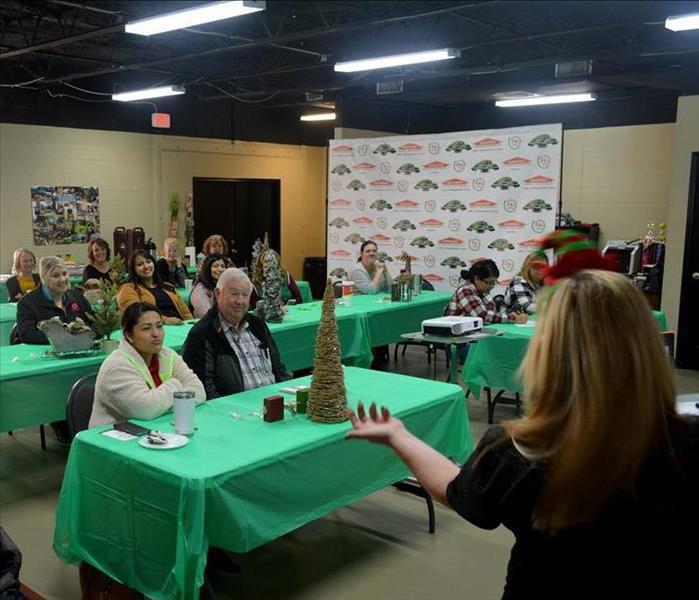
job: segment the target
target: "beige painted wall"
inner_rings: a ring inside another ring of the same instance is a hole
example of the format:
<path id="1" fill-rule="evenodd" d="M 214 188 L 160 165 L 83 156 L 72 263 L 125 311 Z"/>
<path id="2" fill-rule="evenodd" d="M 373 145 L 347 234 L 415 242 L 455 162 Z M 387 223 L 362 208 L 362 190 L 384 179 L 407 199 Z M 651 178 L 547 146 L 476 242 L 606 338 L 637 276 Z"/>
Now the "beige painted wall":
<path id="1" fill-rule="evenodd" d="M 193 177 L 273 178 L 281 180 L 281 251 L 284 262 L 295 277 L 301 278 L 303 257 L 325 255 L 326 148 L 204 139 L 0 123 L 0 265 L 3 272 L 9 272 L 12 250 L 19 246 L 27 246 L 39 255 L 71 253 L 79 263 L 86 260 L 85 245 L 34 247 L 32 243 L 30 189 L 31 185 L 75 185 L 100 187 L 102 234 L 111 242 L 113 228 L 120 225 L 128 227 L 140 226 L 160 245 L 166 235 L 169 222 L 168 202 L 171 192 L 178 192 L 182 201 L 191 190 Z M 183 238 L 183 222 L 178 235 Z"/>
<path id="2" fill-rule="evenodd" d="M 564 210 L 583 222 L 599 222 L 601 227 L 600 249 L 608 239 L 637 240 L 645 235 L 648 221 L 656 223 L 668 220 L 669 193 L 673 175 L 673 150 L 675 124 L 663 124 L 564 131 L 563 151 L 562 200 Z"/>
<path id="3" fill-rule="evenodd" d="M 667 235 L 668 239 L 661 308 L 666 313 L 669 328 L 676 331 L 678 318 L 685 244 L 691 158 L 692 152 L 699 152 L 699 95 L 679 98 L 673 153 L 671 189 L 669 197 L 668 226 Z M 696 306 L 689 309 L 696 310 Z"/>

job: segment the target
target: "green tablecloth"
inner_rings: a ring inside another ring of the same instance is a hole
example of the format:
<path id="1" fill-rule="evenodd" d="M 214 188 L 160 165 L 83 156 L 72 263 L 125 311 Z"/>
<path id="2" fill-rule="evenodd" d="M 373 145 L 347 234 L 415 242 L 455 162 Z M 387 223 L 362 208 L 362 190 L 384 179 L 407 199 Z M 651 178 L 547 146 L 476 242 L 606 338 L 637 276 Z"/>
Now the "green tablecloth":
<path id="1" fill-rule="evenodd" d="M 238 552 L 248 551 L 405 477 L 408 471 L 389 448 L 368 443 L 343 439 L 351 424 L 318 425 L 299 415 L 271 424 L 248 414 L 261 408 L 263 398 L 282 387 L 278 384 L 208 402 L 196 410 L 197 430 L 187 446 L 171 451 L 156 451 L 140 447 L 135 440 L 124 442 L 101 435 L 104 426 L 80 433 L 72 444 L 58 505 L 53 550 L 64 562 L 86 561 L 153 599 L 198 599 L 209 544 Z M 471 453 L 473 446 L 462 389 L 457 386 L 398 375 L 350 368 L 344 369 L 350 407 L 359 400 L 385 403 L 416 435 L 445 454 L 463 460 Z M 162 431 L 173 431 L 170 414 L 147 424 Z M 244 416 L 242 421 L 230 417 L 232 410 Z"/>
<path id="2" fill-rule="evenodd" d="M 467 358 L 463 368 L 463 380 L 477 399 L 480 395 L 482 387 L 489 387 L 498 390 L 502 389 L 514 392 L 523 392 L 522 381 L 517 372 L 526 352 L 529 341 L 533 334 L 535 328 L 530 326 L 520 326 L 512 324 L 496 324 L 489 326 L 506 332 L 503 336 L 495 336 L 483 339 L 470 346 Z M 665 314 L 660 311 L 652 311 L 661 331 L 666 328 L 666 321 Z"/>
<path id="3" fill-rule="evenodd" d="M 36 425 L 64 418 L 66 400 L 73 383 L 82 376 L 98 370 L 106 355 L 99 354 L 83 358 L 68 358 L 60 359 L 43 355 L 49 346 L 21 345 L 0 347 L 0 384 L 2 391 L 0 402 L 0 432 Z M 419 329 L 421 319 L 439 315 L 449 294 L 444 292 L 425 292 L 410 303 L 384 303 L 379 296 L 356 296 L 352 306 L 338 305 L 336 311 L 343 363 L 354 366 L 368 367 L 372 361 L 371 347 L 400 340 L 400 333 Z M 316 334 L 321 312 L 321 301 L 291 307 L 282 324 L 269 324 L 287 370 L 294 371 L 312 366 L 314 360 Z M 165 345 L 179 352 L 192 325 L 186 324 L 181 326 L 166 326 Z M 399 322 L 404 329 L 400 331 L 394 322 Z M 113 337 L 118 339 L 121 335 L 116 331 Z"/>
<path id="4" fill-rule="evenodd" d="M 17 303 L 4 303 L 0 305 L 0 346 L 5 346 L 10 344 L 10 333 L 16 321 L 16 311 Z"/>

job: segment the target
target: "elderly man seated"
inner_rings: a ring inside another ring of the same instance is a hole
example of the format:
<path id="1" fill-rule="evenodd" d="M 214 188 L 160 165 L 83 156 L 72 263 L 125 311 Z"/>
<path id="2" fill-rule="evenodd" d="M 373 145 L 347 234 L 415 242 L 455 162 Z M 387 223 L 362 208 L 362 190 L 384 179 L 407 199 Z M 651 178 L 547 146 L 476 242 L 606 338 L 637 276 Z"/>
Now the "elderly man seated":
<path id="1" fill-rule="evenodd" d="M 228 268 L 220 275 L 214 292 L 216 303 L 190 331 L 183 347 L 183 358 L 203 383 L 208 399 L 231 394 L 285 380 L 291 378 L 280 358 L 278 350 L 266 323 L 248 312 L 250 297 L 253 287 L 247 275 L 237 268 Z"/>

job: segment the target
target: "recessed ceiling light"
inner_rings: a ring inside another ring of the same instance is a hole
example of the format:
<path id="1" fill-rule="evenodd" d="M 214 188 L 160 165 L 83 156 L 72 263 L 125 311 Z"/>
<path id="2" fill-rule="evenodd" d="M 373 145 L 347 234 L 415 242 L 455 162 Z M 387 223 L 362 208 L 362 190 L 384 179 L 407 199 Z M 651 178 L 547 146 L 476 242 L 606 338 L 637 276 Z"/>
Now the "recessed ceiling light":
<path id="1" fill-rule="evenodd" d="M 460 50 L 449 48 L 441 49 L 371 58 L 336 63 L 333 69 L 337 72 L 353 72 L 377 69 L 430 62 L 455 58 L 460 56 Z"/>
<path id="2" fill-rule="evenodd" d="M 237 0 L 216 2 L 152 17 L 141 19 L 127 23 L 125 27 L 125 32 L 148 36 L 169 31 L 196 26 L 202 24 L 235 17 L 266 9 L 266 2 L 262 1 Z"/>

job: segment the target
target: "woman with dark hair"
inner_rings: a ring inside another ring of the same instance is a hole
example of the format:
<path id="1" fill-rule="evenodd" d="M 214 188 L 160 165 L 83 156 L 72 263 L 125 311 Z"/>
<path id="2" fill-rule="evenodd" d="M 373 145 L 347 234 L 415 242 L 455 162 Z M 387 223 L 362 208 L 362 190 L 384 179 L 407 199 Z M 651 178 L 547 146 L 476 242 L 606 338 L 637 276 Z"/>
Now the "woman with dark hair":
<path id="1" fill-rule="evenodd" d="M 129 305 L 135 302 L 147 302 L 158 307 L 163 316 L 163 323 L 180 325 L 183 320 L 192 319 L 191 313 L 171 284 L 162 281 L 155 269 L 155 262 L 152 256 L 143 250 L 135 250 L 129 258 L 128 263 L 129 280 L 120 287 L 117 296 L 117 303 L 119 310 L 123 312 Z"/>
<path id="2" fill-rule="evenodd" d="M 536 251 L 529 254 L 525 259 L 519 272 L 507 287 L 505 294 L 505 305 L 509 312 L 520 313 L 535 314 L 536 308 L 535 295 L 542 283 L 544 269 L 548 266 L 548 257 L 541 251 Z"/>
<path id="3" fill-rule="evenodd" d="M 62 260 L 54 256 L 47 256 L 40 259 L 40 270 L 41 285 L 30 292 L 20 300 L 17 306 L 17 326 L 12 343 L 21 343 L 45 345 L 50 343 L 40 328 L 41 322 L 57 317 L 66 324 L 75 321 L 81 322 L 87 326 L 90 322 L 87 316 L 91 311 L 90 305 L 79 291 L 70 289 L 69 275 Z"/>
<path id="4" fill-rule="evenodd" d="M 23 248 L 18 248 L 13 253 L 12 276 L 6 282 L 6 286 L 10 303 L 17 302 L 27 294 L 39 286 L 41 282 L 39 275 L 33 273 L 36 263 L 35 255 L 30 251 Z"/>
<path id="5" fill-rule="evenodd" d="M 89 261 L 84 269 L 82 278 L 82 282 L 85 286 L 89 280 L 96 280 L 95 284 L 100 280 L 109 280 L 110 276 L 111 266 L 110 262 L 111 254 L 109 245 L 104 239 L 96 238 L 89 242 L 88 247 L 88 257 Z"/>
<path id="6" fill-rule="evenodd" d="M 194 393 L 196 404 L 204 403 L 206 396 L 202 383 L 177 353 L 163 345 L 164 335 L 162 314 L 156 306 L 143 302 L 136 302 L 129 305 L 123 312 L 121 321 L 122 335 L 118 349 L 111 353 L 100 367 L 96 382 L 94 401 L 89 426 L 105 425 L 133 418 L 150 419 L 157 417 L 172 409 L 173 393 L 179 391 L 190 391 Z"/>
<path id="7" fill-rule="evenodd" d="M 357 261 L 358 264 L 351 274 L 352 281 L 354 282 L 356 292 L 362 294 L 376 294 L 382 292 L 388 292 L 393 281 L 383 261 L 377 259 L 378 247 L 375 242 L 368 240 L 363 242 L 360 248 L 360 255 Z"/>
<path id="8" fill-rule="evenodd" d="M 654 319 L 643 295 L 624 275 L 600 270 L 583 270 L 560 282 L 540 304 L 536 328 L 523 363 L 525 417 L 488 429 L 469 460 L 460 468 L 409 432 L 385 407 L 379 410 L 373 403 L 367 414 L 361 404 L 352 419 L 354 430 L 347 435 L 390 446 L 413 472 L 427 492 L 479 528 L 494 529 L 502 524 L 514 533 L 515 541 L 510 557 L 503 599 L 690 597 L 696 586 L 696 555 L 685 550 L 695 546 L 699 528 L 696 512 L 699 505 L 699 419 L 677 415 L 672 371 Z"/>
<path id="9" fill-rule="evenodd" d="M 214 292 L 218 280 L 222 272 L 232 264 L 229 259 L 220 254 L 211 254 L 204 259 L 201 271 L 192 290 L 190 298 L 190 304 L 195 318 L 202 318 L 214 304 L 215 299 Z"/>
<path id="10" fill-rule="evenodd" d="M 446 310 L 446 316 L 459 316 L 480 317 L 484 324 L 503 322 L 525 323 L 528 319 L 526 314 L 509 313 L 497 310 L 494 302 L 486 297 L 498 283 L 499 271 L 493 260 L 485 259 L 473 264 L 470 270 L 461 271 L 462 278 L 466 280 L 464 284 L 456 290 L 449 303 Z"/>

